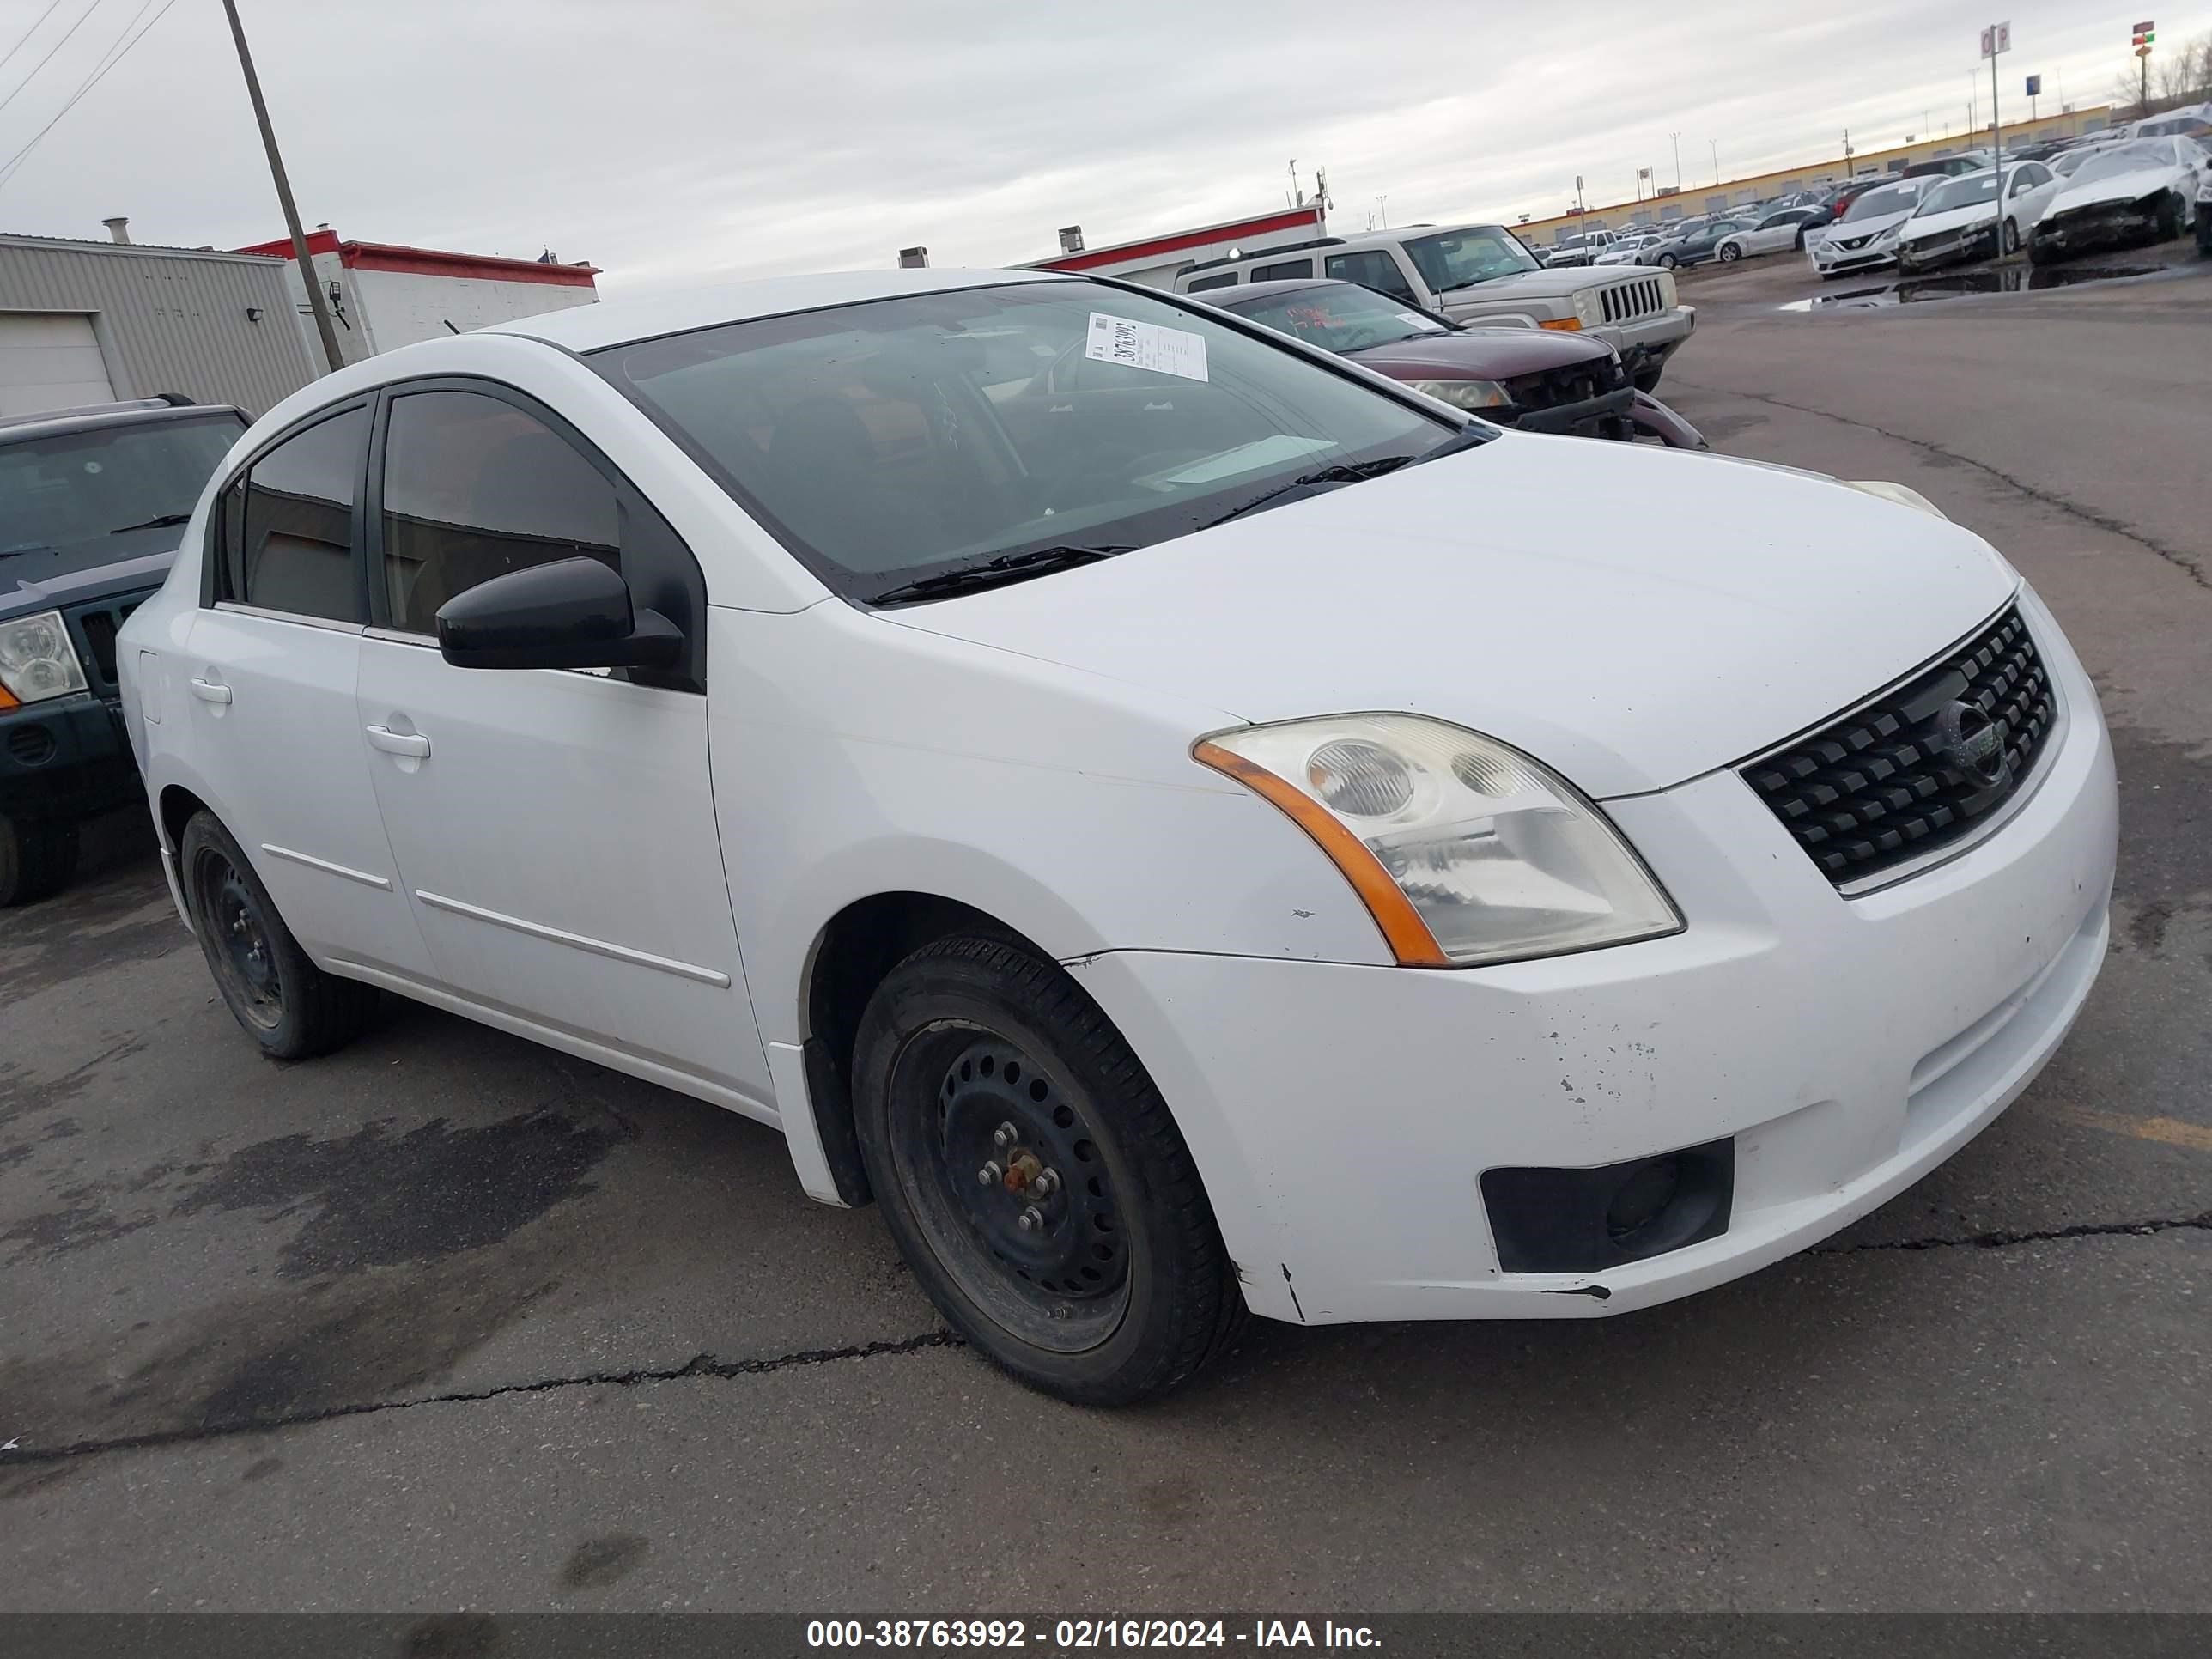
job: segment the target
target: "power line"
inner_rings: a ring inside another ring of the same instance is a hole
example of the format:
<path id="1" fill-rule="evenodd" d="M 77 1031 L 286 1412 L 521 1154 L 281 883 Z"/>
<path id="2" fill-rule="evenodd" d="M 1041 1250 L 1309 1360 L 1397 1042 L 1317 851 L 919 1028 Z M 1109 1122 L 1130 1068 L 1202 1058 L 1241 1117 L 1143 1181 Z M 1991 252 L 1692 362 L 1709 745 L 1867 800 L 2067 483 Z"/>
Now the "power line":
<path id="1" fill-rule="evenodd" d="M 104 0 L 94 0 L 53 44 L 18 83 L 3 97 L 0 97 L 0 110 L 3 110 L 27 87 L 35 79 L 46 64 L 102 3 Z"/>
<path id="2" fill-rule="evenodd" d="M 137 13 L 127 22 L 115 46 L 43 127 L 3 165 L 0 165 L 0 188 L 3 188 L 44 137 L 124 57 L 158 24 L 176 0 L 163 0 L 160 9 L 134 36 L 130 32 L 155 1 L 143 0 Z"/>
<path id="3" fill-rule="evenodd" d="M 0 69 L 3 69 L 60 5 L 62 0 L 50 0 L 46 9 L 4 55 L 0 55 Z"/>

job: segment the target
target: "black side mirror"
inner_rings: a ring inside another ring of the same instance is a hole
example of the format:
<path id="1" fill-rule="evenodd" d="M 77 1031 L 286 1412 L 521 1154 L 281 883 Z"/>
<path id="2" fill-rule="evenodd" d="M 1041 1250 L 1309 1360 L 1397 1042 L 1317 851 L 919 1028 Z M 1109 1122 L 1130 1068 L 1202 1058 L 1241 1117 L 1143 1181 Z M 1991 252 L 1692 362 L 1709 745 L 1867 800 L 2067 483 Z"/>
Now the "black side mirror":
<path id="1" fill-rule="evenodd" d="M 441 652 L 446 660 L 459 667 L 480 669 L 665 667 L 676 662 L 684 645 L 682 634 L 667 618 L 651 610 L 634 610 L 628 586 L 619 573 L 595 558 L 574 556 L 509 572 L 477 585 L 447 601 L 435 615 Z"/>

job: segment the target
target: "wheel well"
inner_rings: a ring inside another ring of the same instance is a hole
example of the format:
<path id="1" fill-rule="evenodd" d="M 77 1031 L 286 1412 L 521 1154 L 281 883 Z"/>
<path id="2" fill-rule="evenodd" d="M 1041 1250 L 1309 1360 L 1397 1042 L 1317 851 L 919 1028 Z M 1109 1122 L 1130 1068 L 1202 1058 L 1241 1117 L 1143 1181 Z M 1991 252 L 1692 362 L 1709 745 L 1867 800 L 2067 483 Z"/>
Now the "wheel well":
<path id="1" fill-rule="evenodd" d="M 859 1024 L 870 998 L 895 965 L 920 947 L 947 936 L 970 935 L 1006 940 L 1049 960 L 1048 956 L 1018 931 L 979 909 L 943 896 L 915 892 L 880 893 L 848 906 L 824 927 L 814 951 L 806 985 L 805 1062 L 811 1105 L 828 1163 L 840 1195 L 848 1205 L 861 1206 L 872 1200 L 854 1132 L 851 1085 L 853 1053 Z"/>
<path id="2" fill-rule="evenodd" d="M 159 818 L 165 839 L 173 854 L 179 848 L 185 828 L 195 814 L 205 809 L 204 804 L 189 791 L 179 786 L 173 785 L 162 789 L 159 799 Z"/>

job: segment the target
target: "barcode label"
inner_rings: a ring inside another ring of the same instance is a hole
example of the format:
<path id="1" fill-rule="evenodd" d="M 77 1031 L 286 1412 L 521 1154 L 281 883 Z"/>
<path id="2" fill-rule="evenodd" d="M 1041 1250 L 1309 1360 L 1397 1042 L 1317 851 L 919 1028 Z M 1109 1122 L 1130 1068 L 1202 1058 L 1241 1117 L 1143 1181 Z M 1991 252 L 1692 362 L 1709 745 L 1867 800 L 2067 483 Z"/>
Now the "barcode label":
<path id="1" fill-rule="evenodd" d="M 1090 317 L 1085 354 L 1089 359 L 1169 374 L 1204 383 L 1209 380 L 1205 339 L 1198 334 L 1094 312 Z"/>

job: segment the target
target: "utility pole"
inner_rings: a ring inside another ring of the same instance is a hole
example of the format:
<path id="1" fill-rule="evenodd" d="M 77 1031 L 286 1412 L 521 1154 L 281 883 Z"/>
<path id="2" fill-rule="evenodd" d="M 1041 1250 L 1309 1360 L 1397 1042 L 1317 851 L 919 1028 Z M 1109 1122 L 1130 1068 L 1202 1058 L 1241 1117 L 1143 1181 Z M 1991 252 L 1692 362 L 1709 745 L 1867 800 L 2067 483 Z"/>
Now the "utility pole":
<path id="1" fill-rule="evenodd" d="M 222 0 L 238 52 L 244 76 L 301 274 L 330 370 L 335 371 L 345 366 L 342 350 L 308 251 L 306 236 L 277 146 L 234 1 Z"/>
<path id="2" fill-rule="evenodd" d="M 1680 134 L 1677 131 L 1671 135 L 1674 145 L 1674 167 L 1676 174 L 1676 189 L 1679 195 L 1682 183 L 1680 156 Z"/>
<path id="3" fill-rule="evenodd" d="M 1717 190 L 1721 181 L 1720 169 L 1718 165 L 1717 139 L 1710 139 L 1715 173 L 1715 186 Z"/>

